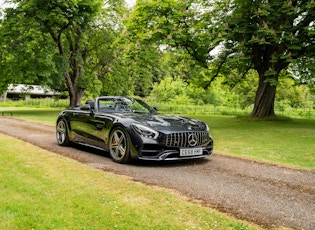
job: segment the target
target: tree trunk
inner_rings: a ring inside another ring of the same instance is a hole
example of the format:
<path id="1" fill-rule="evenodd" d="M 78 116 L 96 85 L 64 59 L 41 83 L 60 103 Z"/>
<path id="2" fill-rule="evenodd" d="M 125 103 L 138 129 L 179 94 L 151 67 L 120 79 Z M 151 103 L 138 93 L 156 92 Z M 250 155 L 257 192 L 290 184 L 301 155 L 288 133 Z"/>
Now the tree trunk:
<path id="1" fill-rule="evenodd" d="M 0 96 L 0 101 L 5 102 L 6 102 L 7 96 L 7 91 L 6 91 L 1 95 Z"/>
<path id="2" fill-rule="evenodd" d="M 85 92 L 85 90 L 83 89 L 79 89 L 75 86 L 74 85 L 74 90 L 69 90 L 70 103 L 70 107 L 72 107 L 79 106 L 81 103 L 82 98 Z"/>
<path id="3" fill-rule="evenodd" d="M 271 85 L 269 81 L 266 81 L 267 77 L 259 75 L 259 83 L 258 88 L 256 94 L 254 107 L 251 116 L 255 117 L 262 118 L 273 116 L 275 116 L 274 107 L 275 98 L 276 92 L 276 85 Z M 277 76 L 275 76 L 271 79 L 276 79 L 277 81 Z"/>
<path id="4" fill-rule="evenodd" d="M 70 101 L 70 107 L 75 107 L 80 105 L 81 103 L 82 98 L 85 92 L 85 89 L 81 88 L 79 88 L 76 82 L 76 78 L 75 77 L 71 77 L 69 73 L 66 73 L 65 75 L 67 87 L 69 93 Z"/>

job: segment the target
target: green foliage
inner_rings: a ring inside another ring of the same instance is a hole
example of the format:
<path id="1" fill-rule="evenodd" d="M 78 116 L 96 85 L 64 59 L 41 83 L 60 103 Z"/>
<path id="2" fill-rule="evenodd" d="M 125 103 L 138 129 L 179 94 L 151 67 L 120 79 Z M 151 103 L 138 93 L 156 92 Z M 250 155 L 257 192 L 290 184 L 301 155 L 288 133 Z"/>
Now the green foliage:
<path id="1" fill-rule="evenodd" d="M 274 1 L 232 0 L 209 1 L 197 0 L 178 1 L 174 0 L 138 0 L 132 11 L 126 12 L 124 0 L 109 0 L 103 8 L 104 0 L 52 1 L 47 3 L 42 0 L 18 0 L 15 8 L 8 8 L 0 29 L 0 85 L 12 83 L 44 84 L 61 91 L 68 90 L 72 106 L 79 104 L 82 97 L 89 98 L 101 94 L 148 96 L 161 80 L 168 78 L 185 81 L 185 93 L 178 93 L 177 85 L 173 94 L 169 93 L 172 98 L 178 97 L 189 98 L 196 104 L 209 103 L 247 107 L 253 104 L 253 116 L 264 116 L 273 115 L 275 95 L 284 100 L 282 92 L 275 93 L 284 82 L 283 77 L 278 75 L 284 70 L 290 69 L 291 74 L 284 77 L 297 79 L 299 84 L 314 85 L 314 31 L 315 5 L 314 0 L 293 1 L 289 0 Z"/>
<path id="2" fill-rule="evenodd" d="M 161 56 L 157 49 L 145 44 L 141 44 L 130 42 L 126 50 L 126 58 L 128 65 L 128 74 L 130 79 L 131 77 L 133 84 L 133 91 L 134 95 L 143 97 L 148 96 L 152 88 L 152 84 L 160 79 L 163 71 L 162 68 L 163 64 L 161 60 Z"/>
<path id="3" fill-rule="evenodd" d="M 101 95 L 132 95 L 134 91 L 134 80 L 131 76 L 127 74 L 128 70 L 126 66 L 124 66 L 120 65 L 116 67 L 114 71 L 110 71 L 106 76 L 106 77 L 102 79 L 102 84 L 103 86 L 101 91 Z"/>
<path id="4" fill-rule="evenodd" d="M 306 84 L 312 87 L 314 87 L 315 85 L 315 58 L 313 57 L 302 57 L 298 59 L 295 62 L 290 64 L 289 69 L 289 70 L 294 77 L 298 80 L 300 84 Z M 315 31 L 315 27 L 313 30 Z"/>
<path id="5" fill-rule="evenodd" d="M 4 65 L 3 74 L 12 83 L 33 83 L 50 85 L 52 88 L 60 90 L 67 89 L 70 97 L 70 104 L 73 106 L 79 104 L 86 90 L 95 95 L 99 93 L 101 89 L 101 79 L 107 74 L 111 67 L 111 63 L 115 58 L 115 51 L 117 47 L 113 45 L 115 40 L 119 34 L 121 29 L 121 23 L 120 16 L 124 11 L 124 1 L 120 0 L 112 0 L 107 2 L 105 8 L 103 0 L 57 1 L 44 2 L 40 0 L 29 1 L 19 0 L 14 8 L 8 8 L 1 32 L 4 38 L 3 43 L 5 57 L 0 64 Z M 12 41 L 12 37 L 17 38 Z"/>
<path id="6" fill-rule="evenodd" d="M 179 1 L 171 0 L 165 1 L 154 0 L 150 1 L 138 1 L 126 25 L 128 30 L 129 36 L 140 43 L 149 43 L 155 45 L 166 44 L 184 51 L 195 59 L 200 66 L 207 66 L 206 61 L 208 60 L 210 47 L 214 48 L 219 43 L 219 38 L 214 44 L 212 38 L 218 37 L 203 28 L 213 28 L 208 22 L 209 17 L 213 14 L 211 10 L 208 10 L 209 6 L 203 1 Z M 200 12 L 199 9 L 203 9 L 204 13 Z"/>
<path id="7" fill-rule="evenodd" d="M 0 31 L 1 43 L 0 50 L 1 54 L 0 65 L 1 82 L 10 83 L 20 83 L 35 84 L 39 82 L 46 84 L 46 81 L 49 81 L 49 77 L 57 71 L 53 60 L 55 52 L 52 47 L 52 43 L 48 36 L 41 34 L 37 30 L 29 27 L 38 27 L 37 23 L 33 21 L 24 20 L 23 16 L 18 13 L 14 12 L 14 10 L 9 9 L 7 10 L 6 19 L 1 24 Z"/>
<path id="8" fill-rule="evenodd" d="M 266 1 L 238 0 L 234 1 L 224 0 L 212 2 L 206 1 L 177 1 L 173 0 L 165 1 L 153 0 L 149 1 L 138 1 L 136 6 L 127 24 L 128 34 L 140 43 L 150 43 L 156 46 L 162 45 L 171 50 L 175 49 L 186 54 L 196 61 L 196 63 L 205 68 L 205 75 L 200 74 L 199 80 L 205 89 L 221 74 L 227 77 L 233 77 L 230 71 L 236 69 L 241 77 L 246 75 L 250 69 L 255 69 L 258 73 L 259 82 L 258 82 L 253 112 L 252 116 L 268 116 L 273 115 L 273 108 L 279 73 L 288 67 L 291 62 L 300 73 L 300 78 L 306 78 L 304 72 L 310 73 L 312 69 L 311 65 L 301 65 L 306 59 L 308 63 L 313 62 L 314 52 L 314 24 L 315 12 L 314 1 L 293 1 L 289 0 L 275 1 Z M 304 70 L 295 66 L 304 66 Z M 308 77 L 308 82 L 312 78 Z M 208 77 L 207 81 L 204 76 Z"/>
<path id="9" fill-rule="evenodd" d="M 175 104 L 197 104 L 202 105 L 202 104 L 225 105 L 233 105 L 237 104 L 238 98 L 236 94 L 231 91 L 226 87 L 221 85 L 222 83 L 222 79 L 217 79 L 209 89 L 205 90 L 203 88 L 196 86 L 192 84 L 188 84 L 179 78 L 173 79 L 171 77 L 167 77 L 159 83 L 155 83 L 151 92 L 150 96 L 150 100 L 162 102 L 169 102 Z"/>
<path id="10" fill-rule="evenodd" d="M 293 79 L 285 76 L 285 73 L 282 73 L 280 77 L 280 84 L 278 88 L 277 99 L 280 103 L 281 102 L 285 101 L 290 107 L 295 108 L 303 107 L 307 101 L 310 101 L 308 97 L 310 93 L 310 92 L 309 88 L 305 85 L 295 85 L 298 83 Z"/>
<path id="11" fill-rule="evenodd" d="M 254 71 L 249 71 L 246 77 L 239 79 L 236 85 L 226 81 L 226 78 L 217 78 L 210 86 L 207 90 L 192 84 L 185 83 L 182 79 L 178 78 L 174 79 L 170 77 L 166 78 L 159 83 L 155 83 L 148 99 L 154 105 L 166 103 L 170 103 L 170 107 L 166 107 L 165 111 L 171 108 L 172 111 L 178 113 L 185 113 L 185 111 L 173 106 L 177 104 L 190 106 L 193 105 L 204 105 L 205 108 L 210 104 L 216 107 L 223 106 L 232 108 L 231 112 L 227 109 L 204 108 L 206 109 L 201 108 L 197 110 L 202 113 L 209 111 L 216 110 L 215 114 L 220 114 L 224 110 L 226 114 L 235 114 L 235 110 L 245 110 L 241 113 L 249 114 L 248 109 L 253 107 L 255 95 L 255 88 L 251 86 L 258 84 L 257 73 Z M 288 112 L 288 111 L 296 109 L 299 110 L 307 110 L 304 114 L 300 113 L 304 117 L 310 117 L 309 109 L 313 109 L 313 105 L 314 97 L 309 87 L 304 85 L 296 86 L 296 81 L 288 77 L 284 71 L 280 77 L 277 96 L 276 109 L 281 114 L 287 110 L 289 116 L 299 116 L 297 111 Z"/>
<path id="12" fill-rule="evenodd" d="M 86 88 L 87 89 L 84 95 L 84 99 L 93 98 L 95 98 L 99 96 L 103 86 L 102 82 L 97 78 L 96 73 L 92 73 L 91 76 L 84 78 L 82 78 L 78 79 L 77 84 L 80 85 L 84 85 Z"/>
<path id="13" fill-rule="evenodd" d="M 185 97 L 188 86 L 187 84 L 186 84 L 181 80 L 179 78 L 173 79 L 171 77 L 167 77 L 164 79 L 159 83 L 155 83 L 150 95 L 152 97 L 162 102 L 168 102 L 178 96 L 179 97 Z"/>
<path id="14" fill-rule="evenodd" d="M 26 101 L 24 100 L 12 100 L 8 99 L 4 102 L 1 102 L 0 100 L 0 107 L 9 107 L 10 109 L 14 108 L 18 109 L 22 107 L 33 108 L 57 108 L 62 109 L 67 107 L 68 106 L 68 102 L 67 99 L 57 99 L 47 98 L 45 99 L 30 99 Z"/>
<path id="15" fill-rule="evenodd" d="M 4 82 L 1 82 L 0 80 L 0 96 L 7 90 L 8 84 Z"/>
<path id="16" fill-rule="evenodd" d="M 231 91 L 238 95 L 239 99 L 240 107 L 242 108 L 246 108 L 254 104 L 255 98 L 256 88 L 258 85 L 258 79 L 257 72 L 250 70 L 244 77 L 238 78 L 237 83 L 238 84 L 232 84 L 231 87 Z"/>
<path id="17" fill-rule="evenodd" d="M 290 63 L 297 65 L 301 63 L 301 59 L 305 58 L 312 61 L 314 54 L 314 37 L 310 36 L 311 27 L 314 23 L 315 13 L 315 6 L 314 1 L 297 1 L 285 0 L 281 1 L 255 2 L 251 0 L 241 1 L 236 1 L 232 6 L 233 13 L 224 19 L 228 25 L 227 39 L 235 42 L 234 46 L 237 51 L 234 56 L 235 58 L 244 57 L 250 58 L 250 67 L 254 68 L 258 73 L 260 79 L 256 96 L 254 109 L 252 115 L 259 116 L 273 115 L 273 105 L 280 72 L 288 67 Z M 301 70 L 299 77 L 306 77 Z"/>

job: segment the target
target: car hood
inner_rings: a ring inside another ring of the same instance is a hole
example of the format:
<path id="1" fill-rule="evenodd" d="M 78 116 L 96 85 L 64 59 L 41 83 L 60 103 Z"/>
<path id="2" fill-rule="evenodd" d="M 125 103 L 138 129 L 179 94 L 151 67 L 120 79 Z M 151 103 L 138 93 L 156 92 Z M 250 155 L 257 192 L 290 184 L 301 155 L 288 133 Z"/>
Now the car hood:
<path id="1" fill-rule="evenodd" d="M 123 116 L 133 120 L 140 124 L 150 127 L 154 128 L 156 130 L 161 131 L 165 131 L 169 130 L 174 131 L 204 131 L 208 130 L 206 124 L 200 121 L 191 118 L 175 115 L 164 115 L 142 114 L 124 114 Z"/>

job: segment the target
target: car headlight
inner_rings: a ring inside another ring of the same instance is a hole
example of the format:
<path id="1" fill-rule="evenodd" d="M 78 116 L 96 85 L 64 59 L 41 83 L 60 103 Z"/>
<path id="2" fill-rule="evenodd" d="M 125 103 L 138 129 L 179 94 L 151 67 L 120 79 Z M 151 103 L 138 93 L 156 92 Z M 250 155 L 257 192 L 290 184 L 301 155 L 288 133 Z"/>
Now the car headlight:
<path id="1" fill-rule="evenodd" d="M 150 128 L 139 124 L 133 124 L 133 127 L 137 133 L 139 133 L 141 136 L 154 139 L 158 139 L 157 138 L 159 134 L 156 130 Z"/>
<path id="2" fill-rule="evenodd" d="M 213 138 L 212 137 L 212 135 L 211 135 L 209 126 L 206 124 L 204 125 L 206 125 L 206 129 L 209 135 L 209 137 Z"/>

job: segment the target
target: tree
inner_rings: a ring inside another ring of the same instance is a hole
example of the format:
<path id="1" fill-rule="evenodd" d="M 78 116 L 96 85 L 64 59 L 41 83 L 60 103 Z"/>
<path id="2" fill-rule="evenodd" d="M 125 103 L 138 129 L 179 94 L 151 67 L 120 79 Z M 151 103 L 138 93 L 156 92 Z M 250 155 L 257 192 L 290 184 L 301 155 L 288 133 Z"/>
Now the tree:
<path id="1" fill-rule="evenodd" d="M 315 52 L 314 24 L 315 16 L 315 5 L 314 1 L 300 0 L 302 1 L 294 0 L 270 1 L 266 2 L 262 1 L 246 1 L 235 1 L 233 8 L 233 14 L 226 19 L 229 23 L 228 34 L 227 38 L 237 43 L 235 47 L 240 49 L 244 55 L 251 61 L 251 67 L 257 71 L 259 76 L 259 83 L 256 95 L 252 116 L 262 117 L 274 115 L 274 104 L 279 75 L 281 71 L 287 68 L 290 63 L 297 63 L 297 61 L 304 57 L 314 58 Z"/>
<path id="2" fill-rule="evenodd" d="M 170 47 L 186 51 L 201 66 L 208 69 L 211 65 L 212 75 L 204 87 L 207 88 L 214 79 L 221 73 L 225 75 L 236 67 L 241 74 L 240 78 L 246 75 L 250 69 L 256 70 L 259 78 L 259 83 L 257 88 L 252 116 L 257 117 L 275 116 L 274 106 L 278 77 L 281 71 L 288 68 L 290 64 L 301 65 L 304 59 L 311 63 L 315 57 L 315 5 L 314 0 L 271 0 L 267 1 L 255 0 L 227 0 L 213 1 L 191 0 L 182 1 L 172 0 L 163 1 L 155 0 L 138 0 L 128 26 L 131 35 L 143 42 L 153 41 L 158 44 L 166 44 Z M 309 67 L 305 72 L 310 72 Z"/>
<path id="3" fill-rule="evenodd" d="M 124 57 L 128 65 L 128 75 L 132 78 L 133 84 L 133 94 L 139 96 L 144 97 L 149 95 L 152 89 L 153 83 L 159 81 L 162 75 L 163 69 L 161 69 L 162 61 L 161 62 L 162 54 L 158 50 L 153 47 L 149 45 L 140 45 L 136 42 L 130 41 L 124 41 L 127 46 Z"/>
<path id="4" fill-rule="evenodd" d="M 297 84 L 296 80 L 290 77 L 291 74 L 285 72 L 284 70 L 279 76 L 280 82 L 279 86 L 278 87 L 277 97 L 277 101 L 283 101 L 287 102 L 289 107 L 296 108 L 303 107 L 306 102 L 309 101 L 308 96 L 310 90 L 308 86 L 306 85 Z M 289 78 L 287 75 L 289 74 Z"/>
<path id="5" fill-rule="evenodd" d="M 1 84 L 5 85 L 6 90 L 9 83 L 16 84 L 22 83 L 29 84 L 37 84 L 41 79 L 42 83 L 49 76 L 56 72 L 53 61 L 54 50 L 50 41 L 49 36 L 42 34 L 31 27 L 36 28 L 37 24 L 32 24 L 32 21 L 26 21 L 24 17 L 11 9 L 6 9 L 6 16 L 5 20 L 1 20 L 0 33 L 0 71 L 1 79 L 0 77 Z M 55 85 L 58 85 L 56 79 L 53 79 Z"/>
<path id="6" fill-rule="evenodd" d="M 8 9 L 4 24 L 7 24 L 5 32 L 8 42 L 5 47 L 12 52 L 7 52 L 7 57 L 13 56 L 12 60 L 22 60 L 26 63 L 25 70 L 31 73 L 39 75 L 39 79 L 43 79 L 43 75 L 36 70 L 32 72 L 25 52 L 21 49 L 22 45 L 27 46 L 29 51 L 34 57 L 38 57 L 41 53 L 42 58 L 34 58 L 34 60 L 46 60 L 49 56 L 49 61 L 43 61 L 43 63 L 50 63 L 51 71 L 45 79 L 56 79 L 55 83 L 64 81 L 70 97 L 70 106 L 74 106 L 79 105 L 86 89 L 91 88 L 100 91 L 100 79 L 104 78 L 111 68 L 110 64 L 115 58 L 113 43 L 121 31 L 120 14 L 124 10 L 123 5 L 124 1 L 120 0 L 109 0 L 104 3 L 102 0 L 82 0 L 62 1 L 54 0 L 50 1 L 36 0 L 29 1 L 23 0 L 18 0 L 15 8 Z M 9 26 L 12 22 L 16 22 L 18 30 L 16 38 L 25 38 L 25 30 L 30 35 L 23 43 L 19 42 L 14 42 L 12 38 L 15 35 L 9 30 Z M 17 45 L 19 49 L 14 52 L 13 45 Z M 43 46 L 36 46 L 40 40 Z M 49 66 L 45 69 L 44 73 L 48 73 Z M 25 57 L 15 59 L 21 54 Z M 36 53 L 34 47 L 39 47 Z"/>

